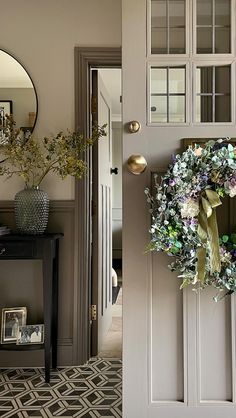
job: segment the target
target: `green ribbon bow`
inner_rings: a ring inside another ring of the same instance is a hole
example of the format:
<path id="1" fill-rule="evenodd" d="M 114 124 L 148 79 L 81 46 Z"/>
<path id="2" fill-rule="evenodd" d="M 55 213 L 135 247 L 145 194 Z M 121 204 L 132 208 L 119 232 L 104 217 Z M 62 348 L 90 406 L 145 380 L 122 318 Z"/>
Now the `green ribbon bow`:
<path id="1" fill-rule="evenodd" d="M 221 272 L 221 265 L 219 247 L 219 238 L 217 222 L 216 213 L 216 207 L 222 204 L 217 193 L 209 189 L 205 189 L 205 197 L 201 195 L 200 204 L 200 211 L 198 217 L 198 234 L 201 240 L 203 245 L 197 251 L 197 280 L 204 283 L 205 277 L 206 249 L 206 244 L 209 239 L 210 255 L 210 261 L 211 273 L 216 272 L 214 271 Z"/>

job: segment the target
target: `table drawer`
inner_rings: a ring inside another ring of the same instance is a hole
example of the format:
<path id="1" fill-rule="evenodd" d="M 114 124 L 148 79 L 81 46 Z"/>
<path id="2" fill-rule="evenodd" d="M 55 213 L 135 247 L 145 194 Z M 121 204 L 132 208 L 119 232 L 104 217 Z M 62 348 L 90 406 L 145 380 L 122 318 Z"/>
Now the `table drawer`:
<path id="1" fill-rule="evenodd" d="M 1 242 L 0 245 L 0 259 L 13 258 L 33 258 L 35 254 L 35 244 L 32 242 L 26 242 L 28 241 L 22 242 L 13 241 L 9 242 Z"/>

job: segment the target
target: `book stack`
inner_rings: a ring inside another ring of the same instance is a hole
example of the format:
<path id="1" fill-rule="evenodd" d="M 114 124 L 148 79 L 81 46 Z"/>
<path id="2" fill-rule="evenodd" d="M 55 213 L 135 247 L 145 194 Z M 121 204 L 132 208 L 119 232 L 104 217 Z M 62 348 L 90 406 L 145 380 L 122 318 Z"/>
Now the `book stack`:
<path id="1" fill-rule="evenodd" d="M 10 230 L 7 226 L 1 225 L 0 226 L 0 236 L 10 234 L 11 231 Z"/>

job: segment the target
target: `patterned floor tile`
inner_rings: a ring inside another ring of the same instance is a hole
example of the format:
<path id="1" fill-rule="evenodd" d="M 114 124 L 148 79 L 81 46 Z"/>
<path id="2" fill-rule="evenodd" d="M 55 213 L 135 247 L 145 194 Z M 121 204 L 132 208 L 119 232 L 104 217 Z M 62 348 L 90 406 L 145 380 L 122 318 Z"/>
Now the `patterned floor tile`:
<path id="1" fill-rule="evenodd" d="M 71 418 L 118 418 L 122 417 L 121 385 L 121 377 L 122 367 L 121 360 L 117 359 L 104 359 L 92 358 L 87 364 L 79 367 L 65 367 L 59 368 L 51 373 L 51 379 L 50 384 L 45 383 L 44 376 L 44 370 L 36 368 L 32 369 L 0 369 L 0 418 L 52 418 L 56 417 Z"/>

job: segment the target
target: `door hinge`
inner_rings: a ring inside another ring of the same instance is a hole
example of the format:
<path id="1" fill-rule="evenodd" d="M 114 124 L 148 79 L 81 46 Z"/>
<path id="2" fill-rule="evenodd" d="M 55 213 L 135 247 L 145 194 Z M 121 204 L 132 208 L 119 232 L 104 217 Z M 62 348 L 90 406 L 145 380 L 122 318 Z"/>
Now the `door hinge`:
<path id="1" fill-rule="evenodd" d="M 97 320 L 97 306 L 95 305 L 91 305 L 91 320 L 93 321 Z"/>
<path id="2" fill-rule="evenodd" d="M 97 108 L 98 110 L 97 101 L 97 97 L 91 97 L 91 111 L 92 115 L 93 113 L 97 114 Z"/>

